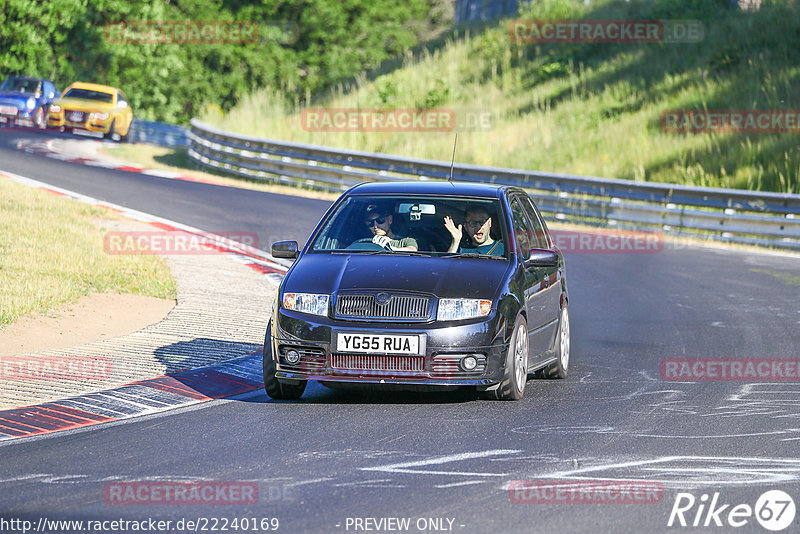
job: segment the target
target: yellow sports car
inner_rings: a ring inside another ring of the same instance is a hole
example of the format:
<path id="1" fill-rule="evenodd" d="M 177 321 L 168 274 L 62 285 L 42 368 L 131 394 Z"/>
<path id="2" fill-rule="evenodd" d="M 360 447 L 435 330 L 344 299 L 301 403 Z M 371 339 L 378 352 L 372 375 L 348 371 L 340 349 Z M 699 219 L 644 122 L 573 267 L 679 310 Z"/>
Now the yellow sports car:
<path id="1" fill-rule="evenodd" d="M 118 140 L 126 139 L 132 122 L 133 116 L 128 99 L 122 91 L 110 86 L 89 83 L 77 82 L 67 87 L 60 98 L 50 104 L 48 118 L 48 126 L 69 131 L 75 129 L 101 133 L 107 138 Z"/>

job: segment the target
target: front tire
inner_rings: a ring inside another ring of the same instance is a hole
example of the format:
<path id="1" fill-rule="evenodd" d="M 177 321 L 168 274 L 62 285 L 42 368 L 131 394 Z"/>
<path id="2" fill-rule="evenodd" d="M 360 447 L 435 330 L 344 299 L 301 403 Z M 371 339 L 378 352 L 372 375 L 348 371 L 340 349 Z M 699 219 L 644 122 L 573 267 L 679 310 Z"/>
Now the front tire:
<path id="1" fill-rule="evenodd" d="M 108 132 L 104 135 L 105 139 L 116 141 L 120 140 L 120 136 L 115 132 L 116 127 L 115 125 L 116 119 L 112 119 L 112 123 L 110 124 Z"/>
<path id="2" fill-rule="evenodd" d="M 42 129 L 46 129 L 47 123 L 47 118 L 44 107 L 40 107 L 36 109 L 32 118 L 33 124 L 35 128 Z"/>
<path id="3" fill-rule="evenodd" d="M 269 321 L 266 333 L 263 352 L 263 375 L 265 392 L 272 398 L 278 400 L 296 400 L 301 397 L 307 385 L 307 381 L 302 381 L 297 384 L 289 384 L 281 382 L 276 376 L 276 363 L 272 356 L 271 329 L 271 320 Z"/>
<path id="4" fill-rule="evenodd" d="M 513 332 L 508 347 L 504 370 L 504 374 L 501 384 L 496 390 L 489 392 L 491 398 L 502 400 L 519 400 L 523 398 L 525 388 L 528 376 L 528 339 L 527 326 L 524 317 L 520 315 L 516 319 Z"/>

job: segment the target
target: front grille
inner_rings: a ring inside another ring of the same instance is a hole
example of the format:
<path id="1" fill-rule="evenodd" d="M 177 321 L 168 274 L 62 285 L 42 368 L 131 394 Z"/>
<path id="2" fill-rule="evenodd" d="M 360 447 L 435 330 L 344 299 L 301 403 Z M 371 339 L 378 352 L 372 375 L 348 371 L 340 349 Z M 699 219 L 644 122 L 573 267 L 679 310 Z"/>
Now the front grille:
<path id="1" fill-rule="evenodd" d="M 75 123 L 83 123 L 86 118 L 86 113 L 79 111 L 69 110 L 65 110 L 65 118 L 69 121 Z"/>
<path id="2" fill-rule="evenodd" d="M 431 369 L 431 376 L 439 378 L 454 377 L 467 377 L 480 376 L 484 374 L 486 370 L 486 357 L 482 354 L 469 354 L 475 357 L 477 361 L 477 367 L 470 371 L 464 371 L 460 366 L 461 359 L 468 354 L 440 354 L 433 357 Z"/>
<path id="3" fill-rule="evenodd" d="M 391 356 L 377 355 L 343 354 L 335 353 L 331 355 L 331 367 L 336 370 L 359 371 L 407 372 L 420 372 L 424 370 L 424 357 L 420 356 Z"/>
<path id="4" fill-rule="evenodd" d="M 344 318 L 369 319 L 398 319 L 414 321 L 422 321 L 427 319 L 429 315 L 430 297 L 399 295 L 390 295 L 385 303 L 379 305 L 377 295 L 387 295 L 378 293 L 376 294 L 351 294 L 339 295 L 337 299 L 336 310 L 337 317 Z"/>
<path id="5" fill-rule="evenodd" d="M 325 352 L 323 349 L 308 347 L 302 347 L 286 345 L 279 346 L 280 360 L 280 365 L 282 370 L 309 372 L 316 372 L 324 369 L 326 363 Z M 286 352 L 291 349 L 297 350 L 300 355 L 300 360 L 295 364 L 291 364 L 286 361 L 285 356 Z"/>

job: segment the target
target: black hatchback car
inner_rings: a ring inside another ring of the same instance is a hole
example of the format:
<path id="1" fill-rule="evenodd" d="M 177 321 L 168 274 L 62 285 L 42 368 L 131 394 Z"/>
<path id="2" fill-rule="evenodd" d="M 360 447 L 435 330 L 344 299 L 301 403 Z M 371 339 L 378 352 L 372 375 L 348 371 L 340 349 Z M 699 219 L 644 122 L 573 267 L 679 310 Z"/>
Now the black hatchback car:
<path id="1" fill-rule="evenodd" d="M 333 386 L 347 382 L 441 387 L 460 386 L 476 388 L 492 398 L 516 400 L 522 398 L 529 374 L 536 373 L 546 377 L 565 378 L 568 369 L 570 340 L 568 300 L 564 261 L 531 197 L 521 188 L 499 185 L 440 182 L 363 183 L 348 190 L 327 211 L 301 252 L 294 240 L 274 243 L 272 256 L 296 260 L 281 283 L 265 339 L 263 362 L 265 391 L 274 399 L 300 398 L 309 379 Z"/>

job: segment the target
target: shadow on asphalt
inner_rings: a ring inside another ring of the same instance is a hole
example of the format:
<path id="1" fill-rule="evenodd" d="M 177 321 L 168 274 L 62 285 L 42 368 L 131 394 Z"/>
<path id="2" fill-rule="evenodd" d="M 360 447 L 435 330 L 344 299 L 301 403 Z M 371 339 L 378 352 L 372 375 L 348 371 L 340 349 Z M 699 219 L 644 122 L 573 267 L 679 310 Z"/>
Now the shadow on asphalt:
<path id="1" fill-rule="evenodd" d="M 477 392 L 468 388 L 453 389 L 446 391 L 412 391 L 395 388 L 389 386 L 361 385 L 355 385 L 338 386 L 334 389 L 312 381 L 308 385 L 301 399 L 293 401 L 279 401 L 272 399 L 264 393 L 258 396 L 241 399 L 241 402 L 269 404 L 273 403 L 286 404 L 388 404 L 450 404 L 473 402 L 481 399 Z"/>

